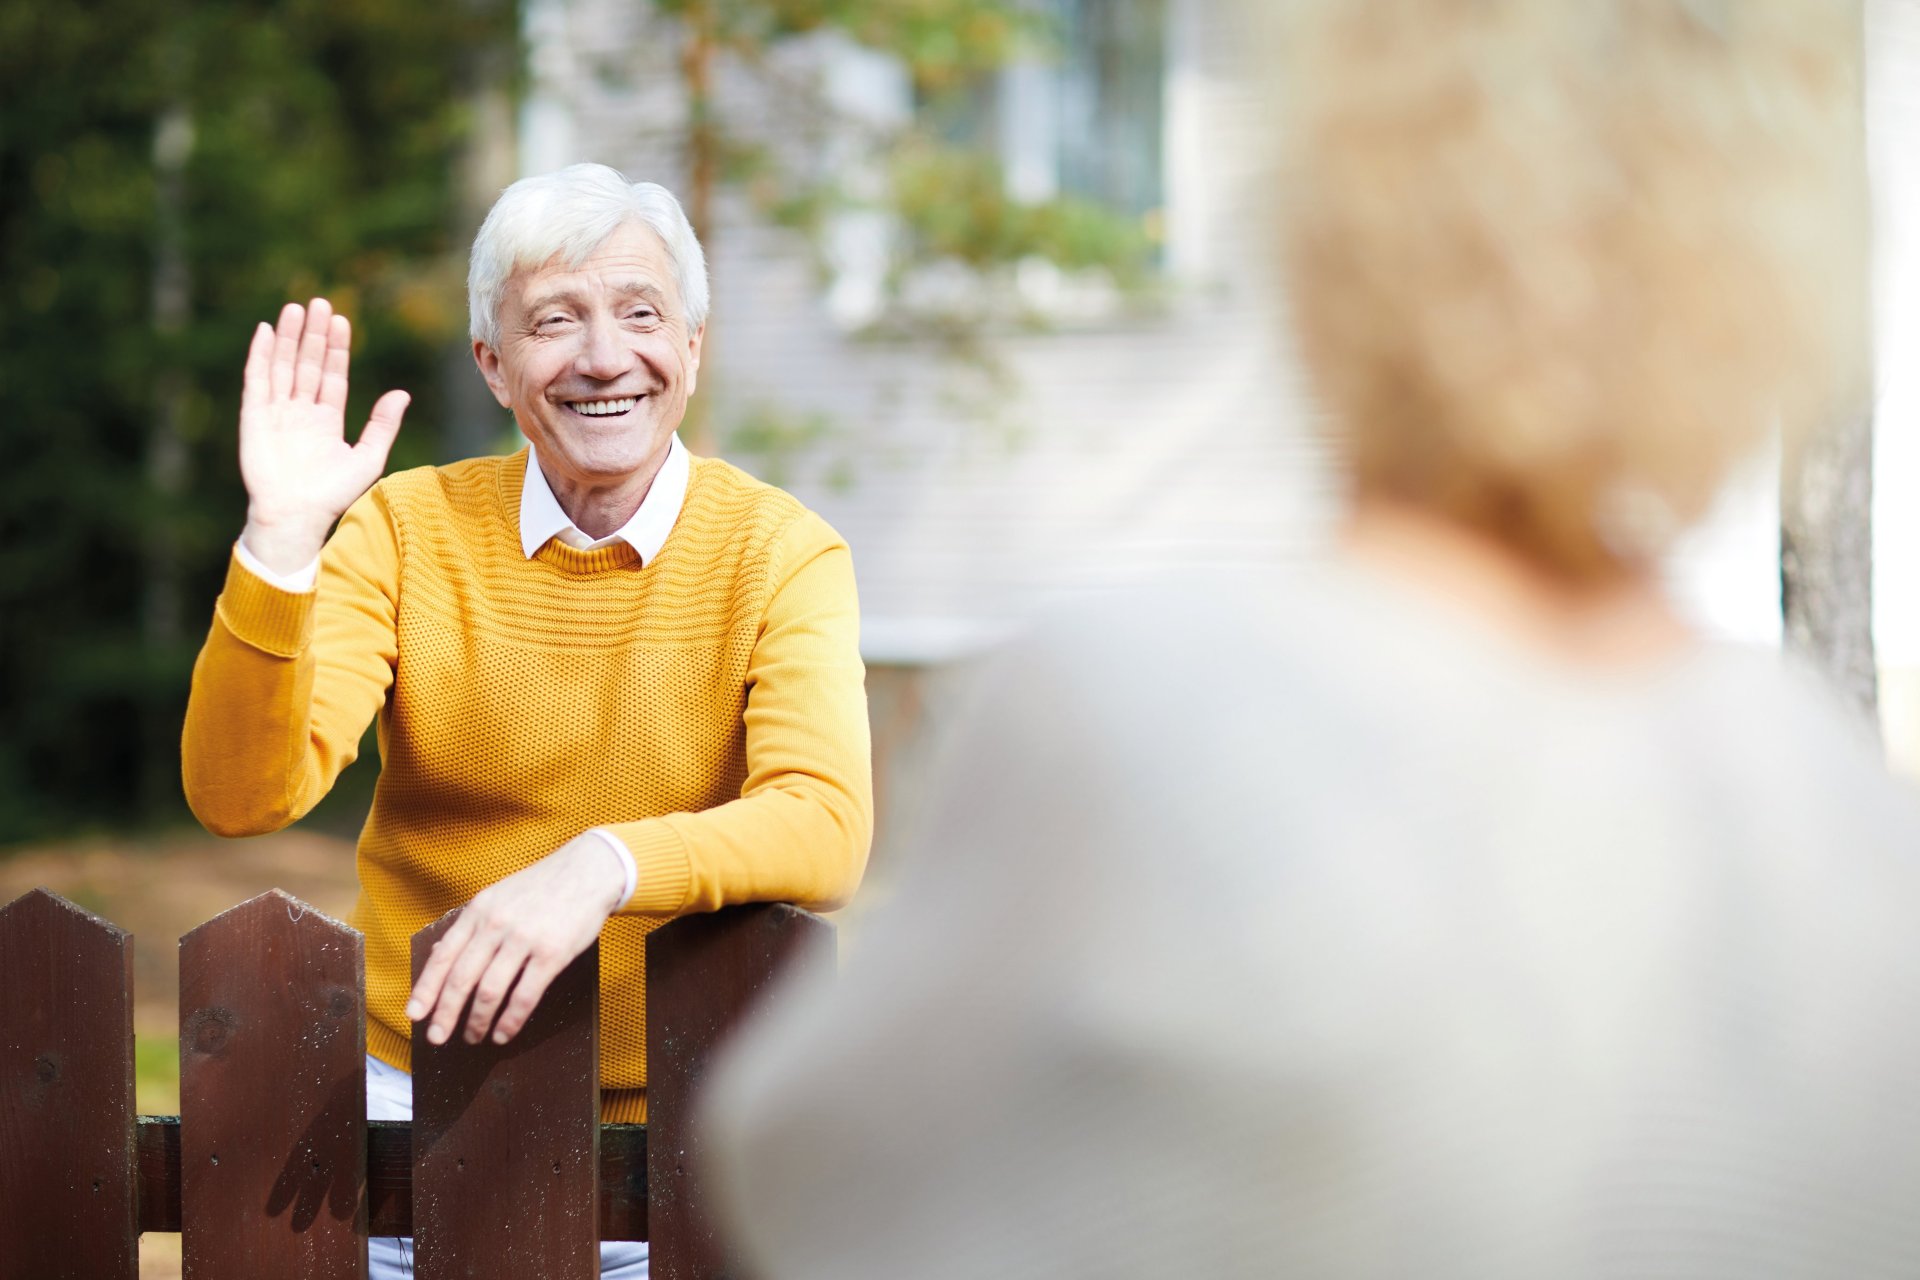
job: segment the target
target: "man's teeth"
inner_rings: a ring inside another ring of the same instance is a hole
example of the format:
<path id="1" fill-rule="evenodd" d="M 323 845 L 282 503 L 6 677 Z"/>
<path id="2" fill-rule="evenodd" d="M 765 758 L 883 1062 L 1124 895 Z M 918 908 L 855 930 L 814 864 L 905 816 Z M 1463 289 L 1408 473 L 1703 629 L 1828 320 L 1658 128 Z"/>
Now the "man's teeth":
<path id="1" fill-rule="evenodd" d="M 614 400 L 571 402 L 570 407 L 576 411 L 589 416 L 608 416 L 622 414 L 632 409 L 638 401 L 636 397 Z"/>

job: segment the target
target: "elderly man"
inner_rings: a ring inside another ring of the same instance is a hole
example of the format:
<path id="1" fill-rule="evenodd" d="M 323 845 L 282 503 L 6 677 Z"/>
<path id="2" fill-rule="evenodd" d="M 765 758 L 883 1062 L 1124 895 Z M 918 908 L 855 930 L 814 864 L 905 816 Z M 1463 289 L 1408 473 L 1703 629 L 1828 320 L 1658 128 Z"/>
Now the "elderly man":
<path id="1" fill-rule="evenodd" d="M 709 296 L 701 247 L 671 193 L 592 164 L 515 183 L 492 209 L 473 246 L 469 283 L 473 351 L 483 378 L 530 443 L 526 451 L 379 477 L 408 400 L 403 391 L 381 396 L 355 445 L 343 436 L 351 328 L 322 298 L 258 327 L 247 355 L 239 448 L 250 507 L 194 678 L 183 743 L 185 792 L 202 823 L 224 836 L 269 832 L 300 818 L 326 793 L 377 713 L 384 769 L 359 846 L 355 925 L 367 935 L 370 1114 L 408 1114 L 409 1020 L 425 1021 L 428 1039 L 511 1040 L 560 969 L 602 938 L 604 1118 L 645 1118 L 644 936 L 668 918 L 740 902 L 782 900 L 823 907 L 844 901 L 859 881 L 871 833 L 870 767 L 853 573 L 846 544 L 801 503 L 718 460 L 691 457 L 675 434 L 696 383 Z M 467 907 L 410 990 L 409 937 L 461 904 Z M 644 1247 L 631 1247 L 608 1274 L 644 1275 Z M 376 1275 L 399 1260 L 399 1250 L 375 1248 Z"/>

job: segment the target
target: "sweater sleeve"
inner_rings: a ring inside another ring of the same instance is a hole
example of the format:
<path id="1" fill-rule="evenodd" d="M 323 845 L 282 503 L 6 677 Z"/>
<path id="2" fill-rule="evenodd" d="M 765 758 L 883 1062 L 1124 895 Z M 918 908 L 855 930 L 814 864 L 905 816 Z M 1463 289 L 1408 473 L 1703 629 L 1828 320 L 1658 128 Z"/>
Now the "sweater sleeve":
<path id="1" fill-rule="evenodd" d="M 622 910 L 639 914 L 679 915 L 755 901 L 785 901 L 827 910 L 850 899 L 864 870 L 873 824 L 870 746 L 862 664 L 858 649 L 858 607 L 850 551 L 832 528 L 810 513 L 790 525 L 775 554 L 775 585 L 749 666 L 745 730 L 748 773 L 739 798 L 704 812 L 677 814 L 608 826 L 635 855 L 639 886 Z"/>
<path id="2" fill-rule="evenodd" d="M 208 637 L 195 664 L 182 742 L 183 781 L 189 806 L 209 831 L 226 836 L 256 835 L 280 829 L 308 813 L 357 754 L 362 733 L 382 705 L 395 674 L 399 549 L 390 511 L 377 485 L 347 512 L 323 552 L 316 589 L 303 593 L 283 592 L 233 559 Z"/>

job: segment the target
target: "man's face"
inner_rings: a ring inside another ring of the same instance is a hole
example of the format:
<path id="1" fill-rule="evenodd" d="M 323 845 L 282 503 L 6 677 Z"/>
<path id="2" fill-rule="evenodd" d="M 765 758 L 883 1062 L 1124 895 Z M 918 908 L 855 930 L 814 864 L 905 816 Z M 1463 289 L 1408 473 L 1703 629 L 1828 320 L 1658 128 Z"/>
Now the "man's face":
<path id="1" fill-rule="evenodd" d="M 666 246 L 651 229 L 632 221 L 621 227 L 585 260 L 569 269 L 555 260 L 510 278 L 500 305 L 499 351 L 475 341 L 475 359 L 498 401 L 513 412 L 522 433 L 536 446 L 543 471 L 556 488 L 603 488 L 635 475 L 651 476 L 663 460 L 695 386 L 704 329 L 690 329 Z"/>

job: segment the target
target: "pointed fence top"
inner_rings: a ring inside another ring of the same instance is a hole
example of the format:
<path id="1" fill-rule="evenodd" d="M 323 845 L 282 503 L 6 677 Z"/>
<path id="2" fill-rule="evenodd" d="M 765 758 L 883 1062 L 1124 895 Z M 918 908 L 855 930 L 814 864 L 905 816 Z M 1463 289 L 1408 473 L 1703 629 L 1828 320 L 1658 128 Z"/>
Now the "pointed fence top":
<path id="1" fill-rule="evenodd" d="M 19 926 L 17 922 L 29 919 L 38 920 L 67 917 L 69 924 L 98 930 L 115 941 L 123 941 L 132 937 L 126 931 L 45 887 L 36 887 L 0 908 L 0 931 Z"/>
<path id="2" fill-rule="evenodd" d="M 183 946 L 204 934 L 217 935 L 231 929 L 257 924 L 275 926 L 283 918 L 289 927 L 318 928 L 358 936 L 358 930 L 283 890 L 274 888 L 249 899 L 206 921 L 180 938 Z"/>

